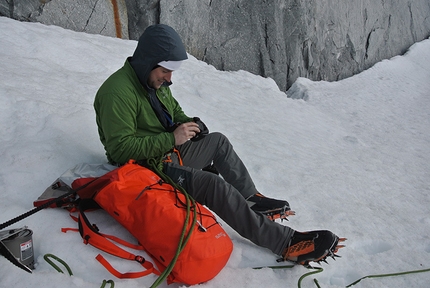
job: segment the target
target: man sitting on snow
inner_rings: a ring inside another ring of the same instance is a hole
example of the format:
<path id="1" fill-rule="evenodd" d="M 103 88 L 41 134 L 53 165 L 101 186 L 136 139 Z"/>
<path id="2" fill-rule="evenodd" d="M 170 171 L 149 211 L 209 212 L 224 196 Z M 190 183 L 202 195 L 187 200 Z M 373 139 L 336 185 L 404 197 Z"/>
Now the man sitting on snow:
<path id="1" fill-rule="evenodd" d="M 273 221 L 278 218 L 285 218 L 291 211 L 287 201 L 268 198 L 258 192 L 244 164 L 234 150 L 227 137 L 220 133 L 209 133 L 204 123 L 197 117 L 192 118 L 187 116 L 171 93 L 170 89 L 172 72 L 180 67 L 182 61 L 187 60 L 187 54 L 179 35 L 169 26 L 160 24 L 148 27 L 140 38 L 134 54 L 126 60 L 124 66 L 108 78 L 98 90 L 94 104 L 99 135 L 109 162 L 115 165 L 121 165 L 132 159 L 141 161 L 156 160 L 162 165 L 164 173 L 181 186 L 198 202 L 207 206 L 242 236 L 282 257 L 287 260 L 306 265 L 310 261 L 319 261 L 334 255 L 338 248 L 339 237 L 329 231 L 314 231 L 301 233 Z"/>

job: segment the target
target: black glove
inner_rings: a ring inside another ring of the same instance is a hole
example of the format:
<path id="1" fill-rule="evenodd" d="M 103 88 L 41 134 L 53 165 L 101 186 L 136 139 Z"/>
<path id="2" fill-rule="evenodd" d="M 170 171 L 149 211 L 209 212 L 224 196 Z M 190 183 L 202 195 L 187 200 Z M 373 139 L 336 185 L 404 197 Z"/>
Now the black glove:
<path id="1" fill-rule="evenodd" d="M 193 138 L 189 139 L 192 141 L 196 141 L 200 140 L 206 135 L 210 132 L 209 131 L 206 125 L 201 121 L 199 117 L 194 117 L 193 120 L 196 124 L 198 124 L 200 132 L 196 134 Z"/>

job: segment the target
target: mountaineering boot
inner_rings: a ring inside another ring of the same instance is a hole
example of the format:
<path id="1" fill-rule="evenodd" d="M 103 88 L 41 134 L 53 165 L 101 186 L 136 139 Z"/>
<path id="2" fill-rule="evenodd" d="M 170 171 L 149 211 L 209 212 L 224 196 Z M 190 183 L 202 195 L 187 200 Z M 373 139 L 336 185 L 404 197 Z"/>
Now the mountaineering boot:
<path id="1" fill-rule="evenodd" d="M 324 230 L 320 231 L 300 232 L 295 231 L 291 239 L 289 244 L 285 249 L 283 255 L 283 259 L 288 261 L 307 266 L 310 261 L 318 262 L 322 261 L 326 262 L 326 258 L 329 256 L 333 258 L 341 256 L 334 254 L 341 248 L 345 246 L 337 244 L 346 240 L 345 238 L 340 238 L 330 231 Z"/>
<path id="2" fill-rule="evenodd" d="M 281 219 L 282 220 L 287 218 L 287 216 L 293 215 L 296 213 L 291 210 L 288 202 L 284 200 L 279 200 L 267 197 L 259 193 L 252 195 L 246 199 L 248 204 L 253 211 L 260 213 L 266 216 L 273 221 L 277 219 Z"/>

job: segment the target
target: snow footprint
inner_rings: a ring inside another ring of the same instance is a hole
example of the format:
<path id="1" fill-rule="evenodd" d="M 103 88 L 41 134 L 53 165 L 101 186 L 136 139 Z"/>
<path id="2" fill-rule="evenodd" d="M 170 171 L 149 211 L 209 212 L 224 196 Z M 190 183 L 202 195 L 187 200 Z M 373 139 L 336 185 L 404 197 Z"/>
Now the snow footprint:
<path id="1" fill-rule="evenodd" d="M 370 241 L 365 241 L 357 245 L 357 250 L 360 250 L 365 253 L 369 255 L 372 255 L 385 252 L 392 249 L 394 247 L 393 246 L 386 242 L 375 240 L 368 240 Z"/>
<path id="2" fill-rule="evenodd" d="M 343 137 L 343 140 L 349 143 L 354 144 L 358 144 L 359 142 L 359 141 L 356 137 L 352 136 L 347 136 Z"/>

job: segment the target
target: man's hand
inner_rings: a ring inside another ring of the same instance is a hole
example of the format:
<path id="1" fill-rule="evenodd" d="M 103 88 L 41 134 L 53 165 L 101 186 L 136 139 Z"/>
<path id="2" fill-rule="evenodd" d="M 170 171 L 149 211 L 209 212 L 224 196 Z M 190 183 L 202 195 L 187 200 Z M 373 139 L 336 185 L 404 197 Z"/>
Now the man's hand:
<path id="1" fill-rule="evenodd" d="M 175 129 L 173 133 L 175 138 L 175 145 L 181 145 L 192 138 L 198 133 L 200 132 L 200 130 L 198 124 L 194 122 L 188 122 L 180 125 Z"/>

